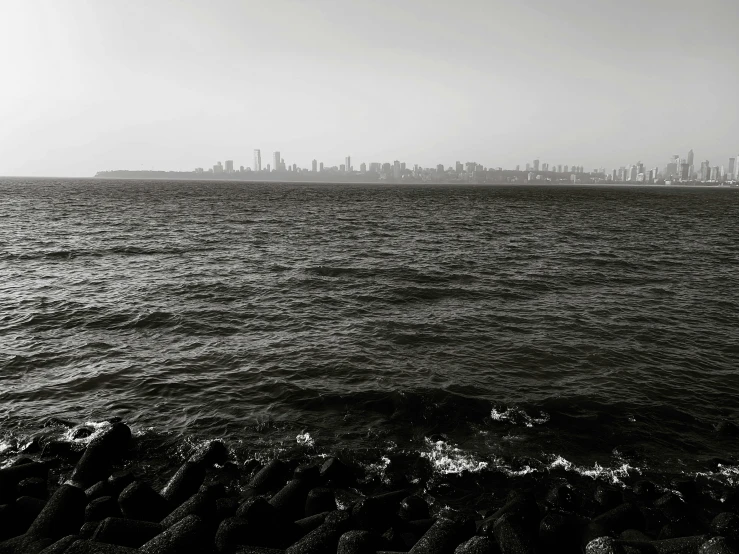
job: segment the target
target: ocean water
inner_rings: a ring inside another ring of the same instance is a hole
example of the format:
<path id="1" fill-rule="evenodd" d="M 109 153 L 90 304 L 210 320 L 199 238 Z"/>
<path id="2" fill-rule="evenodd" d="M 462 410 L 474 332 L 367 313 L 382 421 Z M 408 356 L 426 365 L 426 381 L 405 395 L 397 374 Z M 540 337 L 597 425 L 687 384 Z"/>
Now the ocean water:
<path id="1" fill-rule="evenodd" d="M 318 457 L 341 451 L 381 478 L 393 459 L 421 459 L 438 475 L 503 474 L 512 477 L 568 471 L 621 484 L 651 472 L 682 473 L 731 484 L 739 482 L 739 441 L 731 424 L 739 421 L 739 189 L 658 187 L 314 185 L 36 179 L 0 179 L 0 461 L 13 458 L 32 437 L 73 440 L 67 428 L 41 425 L 51 416 L 94 424 L 116 415 L 125 419 L 154 455 L 169 456 L 207 439 L 223 438 L 238 460 L 276 455 Z"/>

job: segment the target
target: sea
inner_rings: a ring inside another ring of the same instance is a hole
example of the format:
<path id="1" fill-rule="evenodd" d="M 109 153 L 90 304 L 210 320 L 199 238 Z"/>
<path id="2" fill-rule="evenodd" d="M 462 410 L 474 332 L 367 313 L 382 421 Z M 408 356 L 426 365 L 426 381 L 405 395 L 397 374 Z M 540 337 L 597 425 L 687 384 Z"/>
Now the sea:
<path id="1" fill-rule="evenodd" d="M 388 480 L 394 468 L 424 472 L 425 478 L 545 478 L 554 472 L 577 475 L 625 487 L 648 475 L 680 475 L 733 487 L 739 480 L 739 188 L 580 185 L 516 186 L 362 184 L 316 184 L 0 178 L 0 465 L 10 463 L 32 441 L 68 441 L 82 448 L 85 440 L 56 420 L 68 420 L 97 432 L 112 418 L 123 418 L 151 457 L 180 461 L 197 445 L 216 438 L 225 442 L 237 463 L 281 457 L 319 460 L 337 453 L 364 467 L 371 479 Z"/>

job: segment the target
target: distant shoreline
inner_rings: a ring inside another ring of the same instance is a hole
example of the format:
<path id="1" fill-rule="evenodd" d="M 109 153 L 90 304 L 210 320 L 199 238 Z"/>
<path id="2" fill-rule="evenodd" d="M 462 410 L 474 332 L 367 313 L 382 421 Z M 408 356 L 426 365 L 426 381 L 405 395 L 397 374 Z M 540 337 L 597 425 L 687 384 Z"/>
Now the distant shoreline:
<path id="1" fill-rule="evenodd" d="M 0 180 L 20 179 L 50 180 L 55 179 L 97 181 L 115 181 L 119 180 L 132 181 L 193 182 L 262 184 L 327 185 L 365 185 L 398 186 L 506 186 L 514 187 L 541 186 L 565 187 L 574 186 L 632 187 L 683 188 L 739 188 L 739 182 L 715 183 L 688 182 L 684 183 L 619 183 L 600 181 L 596 182 L 538 181 L 511 182 L 507 181 L 487 181 L 479 182 L 457 181 L 425 181 L 361 180 L 331 179 L 301 180 L 272 178 L 266 179 L 197 177 L 181 177 L 109 176 L 24 176 L 0 175 Z"/>

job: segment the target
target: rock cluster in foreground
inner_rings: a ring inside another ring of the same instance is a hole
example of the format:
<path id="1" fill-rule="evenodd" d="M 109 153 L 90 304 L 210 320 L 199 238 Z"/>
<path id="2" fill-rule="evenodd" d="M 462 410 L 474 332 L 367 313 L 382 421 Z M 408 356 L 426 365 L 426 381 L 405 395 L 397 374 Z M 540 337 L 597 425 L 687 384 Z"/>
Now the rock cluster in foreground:
<path id="1" fill-rule="evenodd" d="M 49 494 L 49 472 L 60 460 L 19 458 L 0 472 L 0 554 L 177 554 L 181 553 L 230 554 L 366 554 L 407 552 L 411 554 L 543 554 L 572 553 L 739 554 L 739 517 L 735 497 L 721 503 L 707 497 L 692 480 L 675 481 L 667 492 L 648 481 L 637 482 L 628 492 L 602 485 L 586 491 L 563 480 L 549 482 L 544 492 L 513 488 L 495 509 L 484 512 L 432 508 L 424 498 L 422 484 L 368 493 L 358 483 L 359 471 L 336 458 L 328 458 L 320 465 L 302 465 L 275 459 L 262 466 L 254 461 L 241 468 L 229 462 L 225 445 L 215 441 L 202 448 L 169 477 L 163 487 L 155 487 L 135 471 L 114 471 L 130 449 L 131 431 L 119 421 L 91 441 L 71 471 L 62 476 L 64 482 Z M 246 487 L 229 487 L 221 476 L 228 471 L 250 475 Z"/>

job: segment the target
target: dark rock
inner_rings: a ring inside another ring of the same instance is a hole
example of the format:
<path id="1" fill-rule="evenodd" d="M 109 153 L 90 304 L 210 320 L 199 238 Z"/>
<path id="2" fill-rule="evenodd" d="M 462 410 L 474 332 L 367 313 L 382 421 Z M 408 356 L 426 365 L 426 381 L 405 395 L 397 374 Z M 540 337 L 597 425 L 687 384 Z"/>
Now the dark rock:
<path id="1" fill-rule="evenodd" d="M 67 550 L 72 544 L 80 539 L 77 535 L 68 535 L 55 542 L 51 545 L 42 550 L 40 554 L 64 554 Z"/>
<path id="2" fill-rule="evenodd" d="M 318 486 L 320 479 L 320 467 L 316 465 L 301 465 L 296 468 L 293 473 L 293 479 L 298 479 L 302 481 L 310 488 Z"/>
<path id="3" fill-rule="evenodd" d="M 288 468 L 286 463 L 276 459 L 271 461 L 260 470 L 252 479 L 249 484 L 252 489 L 258 493 L 269 491 L 274 489 L 283 485 L 286 477 Z"/>
<path id="4" fill-rule="evenodd" d="M 271 521 L 277 518 L 278 516 L 277 510 L 263 497 L 254 497 L 249 499 L 248 499 L 240 505 L 236 512 L 236 517 L 261 522 Z"/>
<path id="5" fill-rule="evenodd" d="M 15 500 L 17 485 L 23 480 L 36 477 L 43 479 L 45 484 L 47 478 L 48 470 L 47 465 L 35 462 L 20 465 L 7 467 L 0 470 L 0 504 Z"/>
<path id="6" fill-rule="evenodd" d="M 342 526 L 326 522 L 298 540 L 295 544 L 286 549 L 285 554 L 325 554 L 337 551 L 338 543 L 341 536 L 345 530 Z"/>
<path id="7" fill-rule="evenodd" d="M 158 535 L 164 530 L 160 524 L 146 521 L 109 517 L 100 522 L 92 538 L 95 541 L 134 548 L 138 548 Z"/>
<path id="8" fill-rule="evenodd" d="M 71 475 L 70 480 L 83 488 L 88 488 L 98 481 L 107 478 L 110 473 L 112 463 L 126 451 L 131 435 L 130 429 L 124 423 L 116 423 L 90 442 Z"/>
<path id="9" fill-rule="evenodd" d="M 204 464 L 188 461 L 183 464 L 172 477 L 162 490 L 161 495 L 166 499 L 177 505 L 182 503 L 196 493 L 203 483 L 205 479 L 205 469 Z"/>
<path id="10" fill-rule="evenodd" d="M 644 501 L 649 501 L 654 499 L 658 495 L 658 491 L 654 483 L 646 480 L 640 480 L 633 485 L 632 490 L 636 496 L 640 497 Z"/>
<path id="11" fill-rule="evenodd" d="M 668 521 L 660 530 L 658 536 L 658 540 L 692 536 L 700 534 L 701 528 L 694 518 L 686 516 L 674 521 Z"/>
<path id="12" fill-rule="evenodd" d="M 30 441 L 20 447 L 20 452 L 24 454 L 35 454 L 41 452 L 42 448 L 39 437 L 33 437 Z"/>
<path id="13" fill-rule="evenodd" d="M 148 485 L 139 481 L 135 481 L 126 487 L 121 493 L 118 498 L 118 503 L 124 517 L 134 519 L 155 522 L 159 522 L 167 516 L 172 510 L 171 504 Z"/>
<path id="14" fill-rule="evenodd" d="M 75 487 L 65 484 L 55 491 L 27 532 L 28 536 L 49 538 L 55 541 L 67 535 L 74 534 L 80 529 L 84 521 L 84 512 L 87 501 L 84 491 Z"/>
<path id="15" fill-rule="evenodd" d="M 377 536 L 363 530 L 352 530 L 344 533 L 339 539 L 337 547 L 337 554 L 375 554 L 379 542 Z"/>
<path id="16" fill-rule="evenodd" d="M 190 457 L 189 461 L 198 464 L 208 467 L 215 465 L 224 465 L 228 460 L 228 451 L 224 443 L 219 440 L 213 440 L 202 446 Z"/>
<path id="17" fill-rule="evenodd" d="M 648 542 L 652 540 L 648 535 L 639 530 L 633 529 L 627 529 L 620 533 L 618 538 L 623 541 L 636 542 Z"/>
<path id="18" fill-rule="evenodd" d="M 356 480 L 353 470 L 342 462 L 340 459 L 333 457 L 326 460 L 320 469 L 321 482 L 325 484 L 330 483 L 334 486 L 342 487 L 353 484 Z"/>
<path id="19" fill-rule="evenodd" d="M 658 498 L 654 503 L 654 507 L 661 511 L 669 521 L 676 521 L 688 515 L 688 508 L 684 501 L 678 496 L 672 493 L 666 493 Z"/>
<path id="20" fill-rule="evenodd" d="M 116 498 L 109 496 L 104 496 L 95 499 L 89 502 L 85 510 L 85 521 L 89 522 L 93 521 L 98 522 L 110 517 L 120 517 L 121 515 L 120 509 Z"/>
<path id="21" fill-rule="evenodd" d="M 710 524 L 710 530 L 713 534 L 722 536 L 735 542 L 739 542 L 739 515 L 729 512 L 723 512 L 714 517 Z"/>
<path id="22" fill-rule="evenodd" d="M 604 510 L 609 510 L 623 503 L 623 495 L 621 491 L 611 487 L 601 484 L 596 487 L 594 498 L 595 502 Z"/>
<path id="23" fill-rule="evenodd" d="M 292 521 L 304 517 L 306 499 L 309 491 L 307 483 L 299 479 L 294 479 L 290 481 L 269 500 L 269 503 L 283 515 Z"/>
<path id="24" fill-rule="evenodd" d="M 658 554 L 696 554 L 701 546 L 710 538 L 704 534 L 699 536 L 686 537 L 663 540 L 653 541 L 651 544 Z"/>
<path id="25" fill-rule="evenodd" d="M 530 554 L 534 552 L 534 545 L 533 535 L 526 528 L 521 519 L 517 517 L 515 513 L 511 512 L 507 512 L 495 521 L 493 528 L 493 533 L 502 554 Z"/>
<path id="26" fill-rule="evenodd" d="M 71 545 L 65 554 L 136 554 L 137 550 L 121 546 L 96 542 L 89 540 L 78 540 Z"/>
<path id="27" fill-rule="evenodd" d="M 616 542 L 612 537 L 600 537 L 586 543 L 585 554 L 620 554 L 620 551 Z"/>
<path id="28" fill-rule="evenodd" d="M 307 517 L 324 512 L 332 511 L 337 509 L 334 492 L 330 489 L 326 488 L 314 488 L 309 491 L 305 502 L 304 515 Z"/>
<path id="29" fill-rule="evenodd" d="M 198 517 L 190 515 L 181 520 L 177 523 L 143 545 L 138 551 L 142 554 L 175 554 L 197 552 L 204 550 L 206 539 L 206 535 L 203 523 Z"/>
<path id="30" fill-rule="evenodd" d="M 578 535 L 579 537 L 579 530 L 582 524 L 578 519 L 571 516 L 556 512 L 549 512 L 541 521 L 539 527 L 539 543 L 544 548 L 547 553 L 555 554 L 565 554 L 577 551 L 579 546 Z"/>
<path id="31" fill-rule="evenodd" d="M 122 471 L 114 473 L 108 477 L 107 481 L 110 492 L 109 495 L 117 497 L 125 488 L 136 480 L 135 475 L 130 471 Z"/>
<path id="32" fill-rule="evenodd" d="M 102 480 L 104 481 L 99 481 L 85 490 L 85 493 L 88 499 L 88 501 L 92 501 L 96 499 L 101 497 L 110 496 L 117 497 L 120 491 L 116 494 L 114 494 L 107 480 Z"/>
<path id="33" fill-rule="evenodd" d="M 474 521 L 461 517 L 448 518 L 440 516 L 428 530 L 409 551 L 410 554 L 444 554 L 448 552 L 453 552 L 456 546 L 472 537 L 475 531 Z"/>
<path id="34" fill-rule="evenodd" d="M 90 436 L 94 433 L 93 429 L 89 427 L 82 426 L 77 428 L 73 430 L 71 435 L 73 440 L 77 440 L 86 438 Z"/>
<path id="35" fill-rule="evenodd" d="M 235 554 L 284 554 L 284 550 L 261 547 L 249 546 L 240 546 L 236 548 Z"/>
<path id="36" fill-rule="evenodd" d="M 99 522 L 86 522 L 81 528 L 79 534 L 80 538 L 88 539 L 92 538 L 98 527 Z"/>
<path id="37" fill-rule="evenodd" d="M 671 480 L 670 484 L 671 488 L 681 494 L 683 498 L 687 502 L 691 502 L 697 498 L 699 494 L 699 489 L 694 479 L 686 477 L 679 477 Z"/>
<path id="38" fill-rule="evenodd" d="M 513 491 L 509 497 L 508 501 L 499 509 L 491 515 L 485 518 L 479 525 L 478 534 L 485 536 L 494 537 L 494 525 L 503 515 L 510 514 L 512 517 L 511 521 L 517 522 L 517 526 L 521 528 L 526 534 L 535 535 L 539 521 L 539 510 L 534 497 L 530 492 L 525 492 Z"/>
<path id="39" fill-rule="evenodd" d="M 7 540 L 0 543 L 0 554 L 37 554 L 55 542 L 48 538 L 42 538 L 31 536 L 25 534 Z"/>
<path id="40" fill-rule="evenodd" d="M 430 517 L 428 505 L 424 499 L 415 495 L 411 495 L 401 500 L 398 515 L 402 519 L 408 521 L 412 520 L 427 519 Z"/>
<path id="41" fill-rule="evenodd" d="M 17 532 L 16 535 L 26 533 L 30 526 L 40 514 L 45 506 L 46 502 L 37 498 L 31 497 L 19 497 L 12 506 L 14 527 Z"/>
<path id="42" fill-rule="evenodd" d="M 216 499 L 214 493 L 200 492 L 191 497 L 174 510 L 161 521 L 162 528 L 168 528 L 189 515 L 194 515 L 198 516 L 204 521 L 213 520 L 216 512 Z"/>
<path id="43" fill-rule="evenodd" d="M 549 490 L 545 498 L 545 502 L 550 508 L 567 512 L 573 511 L 576 507 L 578 503 L 575 492 L 570 485 L 565 483 L 556 485 Z"/>
<path id="44" fill-rule="evenodd" d="M 23 479 L 19 482 L 16 488 L 16 496 L 28 496 L 40 499 L 45 499 L 48 497 L 47 482 L 45 478 L 39 477 L 31 477 Z"/>
<path id="45" fill-rule="evenodd" d="M 294 522 L 296 526 L 300 529 L 302 535 L 304 535 L 315 529 L 324 523 L 329 511 L 328 511 L 312 515 L 296 521 Z"/>
<path id="46" fill-rule="evenodd" d="M 645 521 L 643 515 L 637 506 L 631 503 L 624 503 L 594 518 L 588 528 L 592 530 L 594 528 L 601 528 L 606 530 L 606 534 L 617 534 L 627 529 L 634 529 L 643 530 L 645 527 Z"/>
<path id="47" fill-rule="evenodd" d="M 357 526 L 361 529 L 381 532 L 389 526 L 394 520 L 399 509 L 400 502 L 407 496 L 407 491 L 400 490 L 364 498 L 356 502 L 352 507 L 351 514 Z"/>
<path id="48" fill-rule="evenodd" d="M 244 519 L 237 517 L 231 517 L 222 521 L 219 526 L 216 533 L 214 542 L 215 542 L 216 551 L 221 554 L 231 554 L 236 550 L 237 546 L 250 542 L 251 536 L 254 526 Z"/>
<path id="49" fill-rule="evenodd" d="M 30 458 L 23 456 L 22 456 L 13 461 L 9 466 L 10 467 L 14 467 L 30 463 L 34 463 L 34 460 Z"/>
<path id="50" fill-rule="evenodd" d="M 735 547 L 736 543 L 731 541 L 725 537 L 714 537 L 703 543 L 698 551 L 698 554 L 738 554 L 739 550 Z"/>
<path id="51" fill-rule="evenodd" d="M 78 461 L 83 455 L 83 450 L 78 448 L 76 445 L 68 441 L 56 440 L 51 440 L 44 445 L 41 453 L 41 457 L 46 458 L 54 458 L 63 459 L 69 461 Z"/>
<path id="52" fill-rule="evenodd" d="M 461 544 L 454 550 L 454 554 L 500 554 L 499 548 L 496 542 L 489 537 L 475 536 Z"/>
<path id="53" fill-rule="evenodd" d="M 228 517 L 234 516 L 239 506 L 239 501 L 235 498 L 228 497 L 226 498 L 220 498 L 216 500 L 216 518 L 218 521 L 222 521 Z"/>

